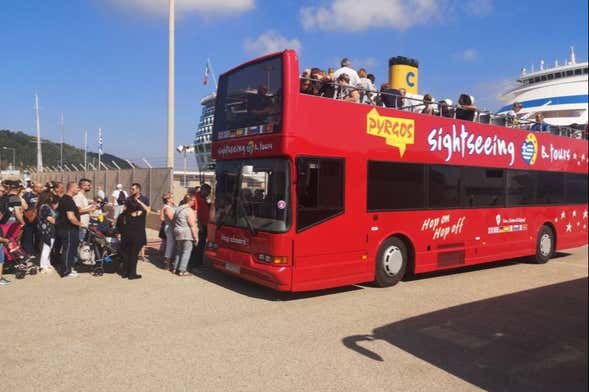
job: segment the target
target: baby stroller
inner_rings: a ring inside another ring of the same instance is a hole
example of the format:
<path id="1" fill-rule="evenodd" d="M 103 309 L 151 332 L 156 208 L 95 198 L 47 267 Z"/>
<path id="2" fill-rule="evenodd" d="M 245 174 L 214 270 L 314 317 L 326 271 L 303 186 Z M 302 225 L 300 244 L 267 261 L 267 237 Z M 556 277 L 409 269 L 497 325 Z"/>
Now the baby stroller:
<path id="1" fill-rule="evenodd" d="M 95 276 L 102 276 L 104 272 L 111 273 L 116 273 L 120 264 L 119 249 L 119 241 L 116 230 L 113 226 L 111 222 L 107 220 L 101 223 L 92 221 L 89 227 L 85 238 L 81 243 L 78 250 L 78 255 L 80 262 L 84 265 L 92 267 L 92 274 Z"/>
<path id="2" fill-rule="evenodd" d="M 0 235 L 8 239 L 9 243 L 4 246 L 2 250 L 4 253 L 5 258 L 8 263 L 5 267 L 7 273 L 13 271 L 16 279 L 22 279 L 27 275 L 33 275 L 37 274 L 38 270 L 37 266 L 30 261 L 33 257 L 27 257 L 18 243 L 18 238 L 20 237 L 22 229 L 20 225 L 16 222 L 13 222 L 0 225 Z"/>

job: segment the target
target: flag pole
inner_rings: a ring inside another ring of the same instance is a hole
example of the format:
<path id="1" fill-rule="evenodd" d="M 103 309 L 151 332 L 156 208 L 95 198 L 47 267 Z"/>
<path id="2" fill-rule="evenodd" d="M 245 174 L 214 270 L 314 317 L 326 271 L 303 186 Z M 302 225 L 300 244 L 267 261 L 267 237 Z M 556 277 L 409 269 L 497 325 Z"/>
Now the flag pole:
<path id="1" fill-rule="evenodd" d="M 215 85 L 215 92 L 217 89 L 217 80 L 213 69 L 209 58 L 207 58 L 207 65 L 209 69 Z"/>
<path id="2" fill-rule="evenodd" d="M 101 128 L 99 128 L 98 133 L 98 140 L 99 144 L 98 153 L 98 170 L 100 170 L 101 163 L 102 147 L 103 138 L 102 137 L 102 132 Z"/>

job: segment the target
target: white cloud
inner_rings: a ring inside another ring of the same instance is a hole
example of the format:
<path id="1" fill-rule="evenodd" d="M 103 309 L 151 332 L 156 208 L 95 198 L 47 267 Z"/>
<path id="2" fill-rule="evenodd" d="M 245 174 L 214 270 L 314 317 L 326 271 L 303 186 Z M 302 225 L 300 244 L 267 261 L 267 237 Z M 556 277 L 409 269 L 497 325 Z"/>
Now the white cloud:
<path id="1" fill-rule="evenodd" d="M 497 111 L 501 107 L 505 105 L 501 98 L 502 94 L 511 89 L 517 85 L 513 79 L 500 79 L 480 83 L 473 85 L 471 93 L 476 99 L 476 103 L 479 109 L 485 109 L 493 111 Z"/>
<path id="2" fill-rule="evenodd" d="M 253 39 L 248 37 L 244 42 L 244 50 L 250 54 L 259 55 L 281 51 L 285 49 L 293 49 L 300 53 L 302 49 L 302 44 L 297 38 L 289 39 L 272 30 L 270 30 Z"/>
<path id="3" fill-rule="evenodd" d="M 475 61 L 479 58 L 479 54 L 476 50 L 472 49 L 467 49 L 462 52 L 460 57 L 465 61 L 470 62 Z"/>
<path id="4" fill-rule="evenodd" d="M 422 25 L 443 15 L 445 0 L 367 0 L 363 1 L 353 0 L 331 0 L 331 4 L 324 6 L 316 6 L 302 7 L 299 12 L 302 25 L 307 30 L 346 31 L 350 32 L 366 30 L 372 28 L 386 28 L 398 30 L 405 30 L 416 25 Z"/>
<path id="5" fill-rule="evenodd" d="M 493 0 L 470 0 L 465 3 L 465 7 L 467 12 L 472 15 L 479 16 L 487 16 L 493 12 Z"/>
<path id="6" fill-rule="evenodd" d="M 193 12 L 205 15 L 220 15 L 235 14 L 247 11 L 254 8 L 254 0 L 176 0 L 175 5 L 176 14 L 180 16 L 184 14 Z M 159 16 L 167 16 L 169 8 L 169 0 L 105 0 L 109 3 L 117 7 L 130 11 Z"/>

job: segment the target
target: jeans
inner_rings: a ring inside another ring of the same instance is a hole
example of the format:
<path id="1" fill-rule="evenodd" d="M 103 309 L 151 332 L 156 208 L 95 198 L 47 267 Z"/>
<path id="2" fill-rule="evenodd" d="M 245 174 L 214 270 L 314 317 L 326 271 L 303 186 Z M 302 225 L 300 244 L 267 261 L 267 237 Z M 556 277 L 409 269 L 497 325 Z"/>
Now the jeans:
<path id="1" fill-rule="evenodd" d="M 88 230 L 87 227 L 80 227 L 79 230 L 79 239 L 80 241 L 84 241 L 85 238 Z"/>
<path id="2" fill-rule="evenodd" d="M 167 224 L 165 226 L 166 243 L 165 248 L 165 255 L 164 257 L 169 260 L 171 260 L 174 255 L 175 241 L 174 236 L 173 225 Z"/>
<path id="3" fill-rule="evenodd" d="M 57 230 L 57 238 L 62 247 L 59 268 L 59 272 L 62 277 L 69 275 L 72 271 L 77 254 L 79 242 L 79 232 L 77 227 L 73 229 L 61 230 Z"/>
<path id="4" fill-rule="evenodd" d="M 189 261 L 193 246 L 193 240 L 176 240 L 176 253 L 174 267 L 175 270 L 181 272 L 185 272 Z"/>

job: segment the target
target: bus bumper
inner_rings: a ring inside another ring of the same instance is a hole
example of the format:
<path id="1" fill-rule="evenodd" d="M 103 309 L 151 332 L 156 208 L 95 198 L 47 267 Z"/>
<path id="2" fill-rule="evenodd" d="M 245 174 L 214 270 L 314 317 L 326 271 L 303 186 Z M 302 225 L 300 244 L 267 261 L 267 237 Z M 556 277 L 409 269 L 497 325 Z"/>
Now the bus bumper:
<path id="1" fill-rule="evenodd" d="M 268 265 L 257 262 L 251 254 L 230 249 L 220 249 L 212 250 L 210 249 L 205 252 L 207 257 L 211 262 L 213 267 L 227 274 L 240 277 L 246 280 L 280 291 L 291 291 L 292 283 L 292 269 L 288 266 L 276 266 Z"/>

